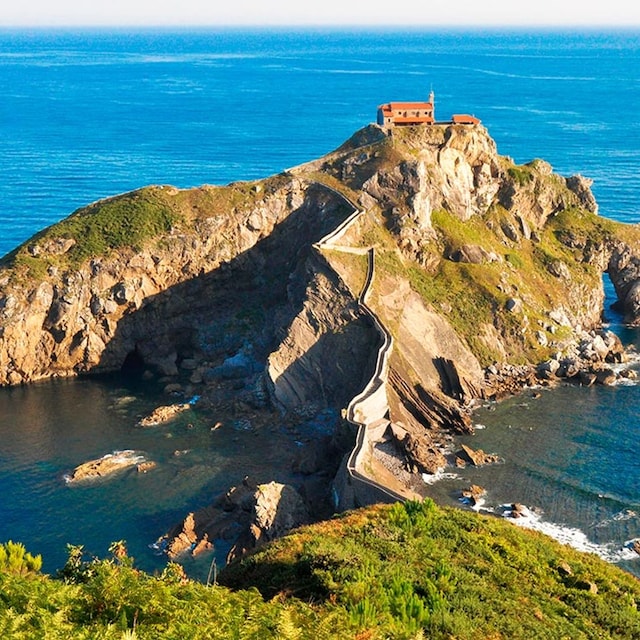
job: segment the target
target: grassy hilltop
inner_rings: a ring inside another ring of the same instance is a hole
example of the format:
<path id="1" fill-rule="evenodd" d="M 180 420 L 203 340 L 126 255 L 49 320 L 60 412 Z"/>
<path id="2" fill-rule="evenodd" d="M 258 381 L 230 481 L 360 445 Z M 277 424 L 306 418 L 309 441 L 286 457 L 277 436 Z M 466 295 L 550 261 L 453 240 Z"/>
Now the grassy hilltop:
<path id="1" fill-rule="evenodd" d="M 169 565 L 160 577 L 139 573 L 119 542 L 113 545 L 110 560 L 83 560 L 80 548 L 72 548 L 68 563 L 56 579 L 38 573 L 38 561 L 17 545 L 0 547 L 0 633 L 3 638 L 107 638 L 290 639 L 455 639 L 518 638 L 527 639 L 640 638 L 640 581 L 593 556 L 561 545 L 544 536 L 496 519 L 458 510 L 440 508 L 429 501 L 365 508 L 297 531 L 223 571 L 213 587 L 185 580 L 179 565 Z"/>

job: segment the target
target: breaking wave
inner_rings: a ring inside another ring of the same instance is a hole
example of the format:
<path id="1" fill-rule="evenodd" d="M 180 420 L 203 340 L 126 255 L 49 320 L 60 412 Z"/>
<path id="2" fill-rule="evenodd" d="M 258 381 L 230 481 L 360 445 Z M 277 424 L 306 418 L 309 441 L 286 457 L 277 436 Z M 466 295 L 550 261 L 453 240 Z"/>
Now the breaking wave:
<path id="1" fill-rule="evenodd" d="M 587 535 L 580 529 L 556 523 L 545 521 L 539 512 L 522 506 L 521 517 L 513 517 L 512 504 L 502 504 L 496 511 L 518 526 L 543 533 L 561 543 L 583 552 L 595 554 L 605 561 L 612 563 L 640 559 L 638 555 L 630 546 L 634 540 L 628 540 L 623 546 L 616 543 L 597 543 L 589 539 Z"/>

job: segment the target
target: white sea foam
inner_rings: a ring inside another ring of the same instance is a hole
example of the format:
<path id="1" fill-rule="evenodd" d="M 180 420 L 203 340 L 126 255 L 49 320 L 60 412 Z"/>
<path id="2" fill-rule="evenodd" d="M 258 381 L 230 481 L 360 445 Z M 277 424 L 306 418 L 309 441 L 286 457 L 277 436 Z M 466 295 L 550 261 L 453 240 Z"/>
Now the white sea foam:
<path id="1" fill-rule="evenodd" d="M 460 497 L 458 501 L 467 506 L 474 511 L 479 512 L 483 511 L 488 512 L 489 510 L 484 507 L 485 503 L 484 498 L 479 498 L 474 501 L 470 498 L 464 497 Z"/>
<path id="2" fill-rule="evenodd" d="M 443 470 L 439 470 L 434 474 L 422 473 L 422 479 L 425 484 L 432 485 L 439 481 L 446 479 L 456 479 L 460 477 L 455 473 L 450 472 L 446 472 Z"/>
<path id="3" fill-rule="evenodd" d="M 616 563 L 626 560 L 640 559 L 640 557 L 630 546 L 633 541 L 629 541 L 623 546 L 613 543 L 597 543 L 590 540 L 582 530 L 564 525 L 543 520 L 541 514 L 524 507 L 522 517 L 512 518 L 512 511 L 510 503 L 500 506 L 499 511 L 507 518 L 516 525 L 541 532 L 561 543 L 572 547 L 580 551 L 597 555 L 604 560 L 611 563 Z"/>
<path id="4" fill-rule="evenodd" d="M 145 462 L 145 456 L 134 450 L 116 450 L 111 454 L 107 454 L 102 457 L 102 459 L 108 459 L 112 458 L 115 462 L 125 464 L 136 464 L 140 462 Z"/>

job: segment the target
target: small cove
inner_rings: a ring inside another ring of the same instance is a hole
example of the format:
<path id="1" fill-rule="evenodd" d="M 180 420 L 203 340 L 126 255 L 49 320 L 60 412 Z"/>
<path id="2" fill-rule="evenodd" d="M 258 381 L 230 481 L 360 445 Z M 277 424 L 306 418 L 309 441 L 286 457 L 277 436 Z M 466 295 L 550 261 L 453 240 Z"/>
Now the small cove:
<path id="1" fill-rule="evenodd" d="M 181 400 L 158 393 L 153 386 L 125 385 L 116 378 L 61 380 L 0 390 L 0 513 L 0 540 L 14 539 L 23 542 L 32 553 L 43 553 L 45 572 L 54 572 L 66 561 L 66 544 L 84 545 L 88 555 L 105 556 L 111 541 L 125 539 L 138 567 L 150 572 L 163 566 L 166 558 L 155 556 L 148 546 L 193 508 L 201 507 L 247 475 L 256 481 L 296 481 L 290 466 L 299 445 L 300 434 L 279 424 L 276 413 L 272 424 L 255 429 L 249 420 L 238 420 L 230 415 L 219 415 L 213 420 L 196 406 L 169 423 L 147 428 L 138 427 L 137 421 L 158 406 Z M 133 468 L 106 479 L 67 484 L 64 475 L 83 462 L 123 449 L 135 449 L 158 466 L 143 474 Z M 210 430 L 215 421 L 222 421 L 222 427 Z"/>

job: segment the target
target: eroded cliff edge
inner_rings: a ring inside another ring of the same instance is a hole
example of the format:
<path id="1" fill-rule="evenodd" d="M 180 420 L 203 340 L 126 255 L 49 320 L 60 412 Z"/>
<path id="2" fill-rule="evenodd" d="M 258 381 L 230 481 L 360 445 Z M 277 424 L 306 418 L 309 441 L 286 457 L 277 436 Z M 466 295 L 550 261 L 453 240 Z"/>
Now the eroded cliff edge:
<path id="1" fill-rule="evenodd" d="M 521 166 L 498 154 L 493 140 L 482 126 L 440 125 L 389 129 L 369 125 L 328 156 L 261 181 L 185 190 L 153 186 L 92 204 L 34 237 L 3 260 L 0 276 L 0 384 L 18 384 L 49 377 L 137 369 L 165 377 L 192 370 L 190 381 L 206 398 L 208 383 L 234 364 L 229 355 L 243 356 L 234 374 L 251 380 L 255 404 L 268 393 L 272 407 L 298 415 L 312 415 L 326 407 L 344 408 L 371 376 L 380 336 L 356 301 L 367 274 L 365 251 L 375 247 L 376 278 L 368 302 L 395 340 L 389 366 L 389 416 L 437 458 L 440 429 L 465 429 L 464 406 L 470 399 L 499 392 L 503 371 L 521 373 L 525 364 L 576 361 L 581 343 L 602 341 L 603 272 L 612 278 L 628 323 L 640 323 L 640 231 L 598 216 L 589 181 L 580 177 L 562 178 L 540 159 Z M 318 241 L 352 214 L 355 208 L 362 212 L 335 248 L 317 249 Z M 616 347 L 590 350 L 594 361 L 603 361 Z"/>

